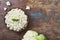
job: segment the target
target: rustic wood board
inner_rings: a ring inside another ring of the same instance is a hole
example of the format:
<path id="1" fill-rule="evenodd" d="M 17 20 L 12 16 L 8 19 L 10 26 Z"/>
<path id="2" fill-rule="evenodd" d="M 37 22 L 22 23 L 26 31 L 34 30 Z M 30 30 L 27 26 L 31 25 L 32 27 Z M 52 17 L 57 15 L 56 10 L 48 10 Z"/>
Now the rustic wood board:
<path id="1" fill-rule="evenodd" d="M 35 30 L 36 31 L 40 34 L 41 33 L 45 34 L 48 39 L 46 40 L 60 40 L 60 0 L 9 0 L 11 2 L 12 4 L 12 6 L 8 7 L 7 7 L 5 3 L 7 2 L 5 1 L 9 1 L 8 0 L 4 0 L 0 0 L 0 40 L 21 40 L 23 36 L 27 30 Z M 28 25 L 26 29 L 20 32 L 15 32 L 8 30 L 6 26 L 4 21 L 4 17 L 9 10 L 13 8 L 18 8 L 16 7 L 20 8 L 25 11 L 25 12 L 28 17 L 28 21 L 29 21 Z M 26 11 L 25 6 L 28 5 L 31 7 L 31 10 L 27 10 Z M 4 11 L 3 8 L 6 7 L 8 8 L 7 11 Z"/>

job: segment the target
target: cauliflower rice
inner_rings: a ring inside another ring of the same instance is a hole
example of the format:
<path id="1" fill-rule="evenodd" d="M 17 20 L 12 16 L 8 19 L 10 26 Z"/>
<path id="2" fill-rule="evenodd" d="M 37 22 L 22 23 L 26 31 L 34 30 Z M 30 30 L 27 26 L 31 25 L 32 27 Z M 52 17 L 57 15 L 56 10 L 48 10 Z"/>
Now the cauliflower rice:
<path id="1" fill-rule="evenodd" d="M 6 14 L 5 18 L 5 22 L 7 26 L 9 29 L 10 30 L 16 31 L 20 31 L 20 30 L 25 28 L 27 25 L 27 15 L 25 15 L 24 11 L 21 10 L 21 9 L 15 8 L 17 9 L 13 9 Z"/>

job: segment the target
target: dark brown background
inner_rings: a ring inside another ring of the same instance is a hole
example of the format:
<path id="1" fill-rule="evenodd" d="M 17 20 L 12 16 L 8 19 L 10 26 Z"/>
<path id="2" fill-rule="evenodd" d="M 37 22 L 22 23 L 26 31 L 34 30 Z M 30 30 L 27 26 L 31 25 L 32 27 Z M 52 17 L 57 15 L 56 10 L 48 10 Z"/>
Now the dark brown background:
<path id="1" fill-rule="evenodd" d="M 26 31 L 31 29 L 37 31 L 40 34 L 41 33 L 45 34 L 48 40 L 60 40 L 60 0 L 35 0 L 35 1 L 34 0 L 32 1 L 32 0 L 9 0 L 12 4 L 10 7 L 6 6 L 5 2 L 6 3 L 6 1 L 8 1 L 8 0 L 0 0 L 0 40 L 21 40 Z M 4 17 L 8 11 L 13 8 L 15 8 L 17 7 L 20 8 L 25 11 L 26 15 L 28 15 L 28 21 L 29 21 L 27 28 L 21 32 L 14 32 L 7 29 L 7 28 L 4 21 Z M 26 5 L 29 5 L 31 7 L 31 10 L 27 10 L 25 8 Z M 6 7 L 8 8 L 7 11 L 4 11 L 3 8 Z M 40 15 L 40 14 L 42 14 L 42 16 L 38 16 L 38 14 Z M 34 17 L 33 15 L 35 15 Z M 35 13 L 37 13 L 35 14 Z M 32 14 L 34 14 L 32 15 Z M 39 12 L 39 13 L 38 13 Z M 40 14 L 39 13 L 40 13 Z"/>

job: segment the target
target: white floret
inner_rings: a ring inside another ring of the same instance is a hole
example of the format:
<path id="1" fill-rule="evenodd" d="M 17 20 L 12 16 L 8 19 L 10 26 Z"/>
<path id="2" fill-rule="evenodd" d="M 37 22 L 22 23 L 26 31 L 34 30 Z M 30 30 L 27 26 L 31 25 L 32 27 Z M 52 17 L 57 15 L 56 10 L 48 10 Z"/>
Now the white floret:
<path id="1" fill-rule="evenodd" d="M 37 32 L 29 30 L 29 32 L 28 30 L 24 36 L 24 39 L 26 37 L 30 37 L 37 36 L 39 34 Z M 30 34 L 30 35 L 29 36 L 29 34 Z"/>
<path id="2" fill-rule="evenodd" d="M 38 33 L 34 31 L 30 30 L 28 31 L 27 31 L 25 35 L 24 35 L 22 40 L 36 40 L 35 37 L 38 36 Z"/>
<path id="3" fill-rule="evenodd" d="M 6 14 L 5 18 L 5 22 L 7 26 L 7 28 L 11 29 L 9 30 L 20 31 L 22 29 L 24 29 L 27 25 L 27 15 L 24 13 L 25 12 L 20 9 L 16 8 L 17 9 L 13 9 Z M 13 18 L 16 18 L 20 20 L 17 22 L 12 21 Z"/>
<path id="4" fill-rule="evenodd" d="M 35 31 L 29 30 L 28 30 L 23 37 L 23 39 L 21 40 L 47 40 L 45 36 L 44 35 L 44 34 L 37 35 L 39 34 Z"/>

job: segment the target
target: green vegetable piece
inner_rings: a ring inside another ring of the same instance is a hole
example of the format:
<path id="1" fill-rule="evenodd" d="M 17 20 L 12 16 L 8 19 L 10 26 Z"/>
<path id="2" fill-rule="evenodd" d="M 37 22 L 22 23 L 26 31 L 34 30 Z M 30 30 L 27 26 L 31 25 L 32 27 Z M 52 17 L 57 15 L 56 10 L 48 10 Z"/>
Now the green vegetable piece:
<path id="1" fill-rule="evenodd" d="M 20 20 L 16 18 L 13 18 L 12 21 L 17 22 Z"/>
<path id="2" fill-rule="evenodd" d="M 46 40 L 46 37 L 42 34 L 41 34 L 35 38 L 38 40 Z"/>

